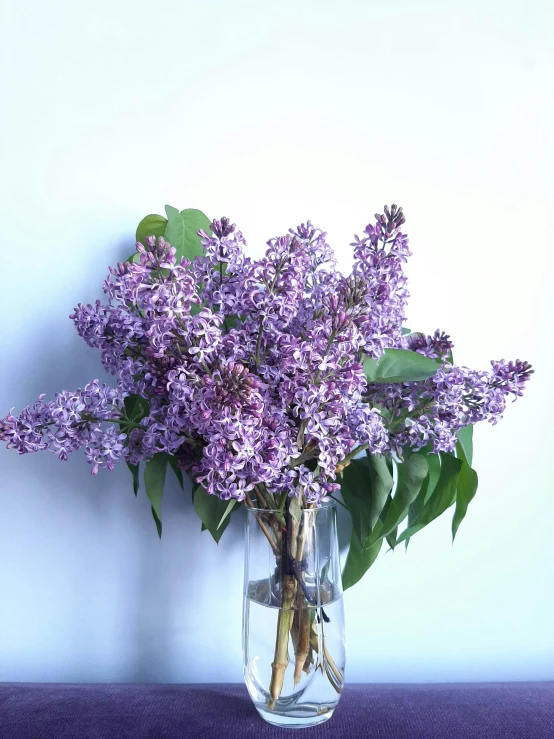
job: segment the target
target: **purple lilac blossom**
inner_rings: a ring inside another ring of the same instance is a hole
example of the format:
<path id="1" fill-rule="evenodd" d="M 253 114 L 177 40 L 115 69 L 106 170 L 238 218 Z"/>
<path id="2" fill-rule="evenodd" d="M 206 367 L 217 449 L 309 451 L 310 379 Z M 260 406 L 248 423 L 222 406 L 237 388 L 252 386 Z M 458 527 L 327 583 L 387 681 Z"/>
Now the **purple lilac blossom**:
<path id="1" fill-rule="evenodd" d="M 355 257 L 353 275 L 362 277 L 366 284 L 366 293 L 365 302 L 368 309 L 364 315 L 362 331 L 365 339 L 364 350 L 369 356 L 376 357 L 380 356 L 386 348 L 398 347 L 401 343 L 402 325 L 405 319 L 405 308 L 409 294 L 406 286 L 407 280 L 402 266 L 411 254 L 408 248 L 408 237 L 399 230 L 405 221 L 402 209 L 393 204 L 390 209 L 386 206 L 384 214 L 375 214 L 376 222 L 368 224 L 364 230 L 365 236 L 361 239 L 356 235 L 353 244 Z"/>
<path id="2" fill-rule="evenodd" d="M 454 450 L 459 429 L 485 419 L 495 424 L 503 414 L 508 396 L 519 397 L 532 371 L 526 362 L 492 362 L 491 372 L 478 372 L 451 364 L 451 338 L 438 330 L 431 336 L 415 333 L 402 337 L 408 291 L 403 265 L 410 254 L 402 209 L 394 205 L 365 227 L 363 238 L 355 237 L 353 270 L 348 278 L 339 273 L 325 233 L 309 221 L 268 242 L 265 256 L 255 261 L 245 256 L 245 238 L 226 217 L 212 222 L 211 233 L 199 232 L 205 254 L 193 262 L 176 259 L 175 250 L 165 239 L 150 237 L 136 247 L 136 260 L 113 267 L 104 287 L 108 302 L 77 306 L 71 317 L 87 345 L 99 350 L 104 368 L 115 377 L 115 389 L 94 381 L 81 390 L 58 393 L 52 402 L 41 396 L 35 404 L 0 421 L 0 438 L 21 454 L 48 449 L 64 461 L 72 451 L 83 449 L 95 475 L 102 466 L 110 470 L 121 460 L 136 464 L 162 451 L 174 456 L 179 466 L 213 495 L 241 500 L 258 485 L 274 496 L 286 492 L 316 506 L 338 489 L 337 471 L 345 457 L 365 448 L 370 453 L 402 456 L 405 447 L 416 450 L 428 445 L 436 452 Z M 439 361 L 438 373 L 423 382 L 368 385 L 363 370 L 363 355 L 378 358 L 386 348 L 405 348 Z M 144 417 L 128 417 L 123 400 L 131 394 L 147 401 Z"/>
<path id="3" fill-rule="evenodd" d="M 437 329 L 432 336 L 427 336 L 423 334 L 415 332 L 403 337 L 401 347 L 412 351 L 417 352 L 429 358 L 443 361 L 451 357 L 451 353 L 454 346 L 447 334 Z"/>

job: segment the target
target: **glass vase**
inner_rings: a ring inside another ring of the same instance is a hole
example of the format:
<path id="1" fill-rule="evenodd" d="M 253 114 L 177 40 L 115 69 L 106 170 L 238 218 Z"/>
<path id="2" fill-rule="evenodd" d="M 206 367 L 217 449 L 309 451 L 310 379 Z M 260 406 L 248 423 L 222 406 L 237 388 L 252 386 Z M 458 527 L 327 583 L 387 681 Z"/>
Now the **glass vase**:
<path id="1" fill-rule="evenodd" d="M 344 616 L 335 505 L 331 503 L 316 509 L 297 509 L 295 516 L 290 510 L 246 509 L 243 628 L 244 675 L 247 688 L 257 710 L 266 721 L 277 726 L 296 728 L 313 726 L 331 718 L 344 686 L 345 648 Z"/>

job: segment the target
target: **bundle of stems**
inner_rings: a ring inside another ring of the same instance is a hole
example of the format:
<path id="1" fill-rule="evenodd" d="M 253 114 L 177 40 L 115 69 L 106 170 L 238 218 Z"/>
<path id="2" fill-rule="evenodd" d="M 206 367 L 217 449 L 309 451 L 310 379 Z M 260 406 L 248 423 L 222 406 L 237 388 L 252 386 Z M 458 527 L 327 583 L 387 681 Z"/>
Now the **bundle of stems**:
<path id="1" fill-rule="evenodd" d="M 292 642 L 294 653 L 294 685 L 299 684 L 303 673 L 308 674 L 312 668 L 324 671 L 333 687 L 338 693 L 342 692 L 343 676 L 333 660 L 325 640 L 324 628 L 325 616 L 322 606 L 322 595 L 318 577 L 315 597 L 307 588 L 304 570 L 306 558 L 314 554 L 316 545 L 314 524 L 317 509 L 310 505 L 302 508 L 303 499 L 292 509 L 291 500 L 285 492 L 278 502 L 259 485 L 255 487 L 255 502 L 247 493 L 245 503 L 249 507 L 260 512 L 254 515 L 276 558 L 275 581 L 280 584 L 280 604 L 277 623 L 274 657 L 269 688 L 268 709 L 273 710 L 282 693 L 285 675 L 289 662 L 289 638 Z"/>

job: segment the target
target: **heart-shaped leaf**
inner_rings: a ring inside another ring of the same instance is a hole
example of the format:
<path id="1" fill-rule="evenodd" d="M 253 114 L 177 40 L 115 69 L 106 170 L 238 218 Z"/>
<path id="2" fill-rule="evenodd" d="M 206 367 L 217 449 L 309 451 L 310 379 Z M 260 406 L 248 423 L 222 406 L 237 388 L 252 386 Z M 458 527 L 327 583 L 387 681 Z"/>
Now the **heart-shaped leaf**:
<path id="1" fill-rule="evenodd" d="M 429 467 L 429 471 L 422 487 L 423 498 L 422 503 L 425 504 L 431 497 L 435 489 L 441 474 L 441 460 L 439 454 L 428 454 L 426 457 Z"/>
<path id="2" fill-rule="evenodd" d="M 149 404 L 147 400 L 136 394 L 131 394 L 124 398 L 125 411 L 128 419 L 136 423 L 149 414 Z"/>
<path id="3" fill-rule="evenodd" d="M 458 430 L 457 456 L 463 459 L 471 466 L 473 459 L 473 426 L 469 425 Z"/>
<path id="4" fill-rule="evenodd" d="M 368 543 L 372 542 L 377 536 L 382 537 L 387 535 L 404 520 L 408 513 L 409 507 L 418 496 L 429 469 L 426 457 L 419 454 L 415 454 L 402 463 L 397 463 L 398 476 L 394 496 L 391 500 L 383 522 L 381 526 L 377 526 Z M 403 539 L 399 538 L 398 543 Z"/>
<path id="5" fill-rule="evenodd" d="M 375 561 L 380 551 L 383 540 L 381 539 L 369 546 L 362 547 L 357 537 L 353 533 L 351 537 L 350 547 L 342 576 L 343 589 L 345 590 L 354 585 L 360 580 Z"/>
<path id="6" fill-rule="evenodd" d="M 344 502 L 350 513 L 352 520 L 353 530 L 358 537 L 360 544 L 364 544 L 371 533 L 377 522 L 392 488 L 393 480 L 389 471 L 386 458 L 380 455 L 376 455 L 353 460 L 344 470 L 341 483 L 341 491 Z"/>
<path id="7" fill-rule="evenodd" d="M 224 513 L 217 527 L 218 530 L 222 525 L 238 503 L 237 499 L 229 499 L 228 503 Z"/>
<path id="8" fill-rule="evenodd" d="M 397 542 L 397 535 L 398 527 L 395 527 L 385 538 L 391 550 L 394 550 Z"/>
<path id="9" fill-rule="evenodd" d="M 476 494 L 478 486 L 478 477 L 476 472 L 469 465 L 465 460 L 463 460 L 459 476 L 456 495 L 456 506 L 452 524 L 452 537 L 454 541 L 458 529 L 467 512 L 469 504 Z"/>
<path id="10" fill-rule="evenodd" d="M 168 220 L 161 215 L 151 214 L 141 220 L 136 231 L 136 241 L 145 244 L 145 240 L 150 236 L 160 237 L 165 235 Z"/>
<path id="11" fill-rule="evenodd" d="M 289 499 L 289 504 L 288 509 L 290 514 L 295 520 L 299 525 L 302 517 L 302 508 L 301 508 L 297 497 L 293 495 Z"/>
<path id="12" fill-rule="evenodd" d="M 140 486 L 140 464 L 133 464 L 127 461 L 127 466 L 130 471 L 132 475 L 133 483 L 133 492 L 137 497 Z"/>
<path id="13" fill-rule="evenodd" d="M 179 468 L 176 458 L 168 454 L 168 459 L 169 463 L 172 468 L 181 488 L 184 489 L 184 480 L 183 471 Z"/>
<path id="14" fill-rule="evenodd" d="M 363 363 L 364 370 L 368 383 L 386 383 L 409 382 L 425 380 L 433 376 L 441 366 L 436 362 L 416 352 L 400 349 L 386 349 L 383 355 L 377 361 L 367 356 Z"/>
<path id="15" fill-rule="evenodd" d="M 165 478 L 168 461 L 168 456 L 164 453 L 158 453 L 146 462 L 144 476 L 145 489 L 153 510 L 156 515 L 158 520 L 161 521 L 161 508 L 165 482 Z"/>
<path id="16" fill-rule="evenodd" d="M 462 461 L 447 453 L 440 453 L 441 471 L 434 491 L 421 510 L 415 523 L 407 527 L 398 539 L 398 544 L 411 537 L 440 515 L 453 504 L 456 498 L 456 492 Z"/>
<path id="17" fill-rule="evenodd" d="M 200 484 L 194 489 L 193 503 L 195 510 L 203 524 L 205 530 L 208 530 L 217 544 L 230 521 L 230 517 L 225 515 L 229 502 L 221 499 L 215 495 L 210 495 Z"/>
<path id="18" fill-rule="evenodd" d="M 440 456 L 437 454 L 427 453 L 426 457 L 429 469 L 428 473 L 422 485 L 420 492 L 408 509 L 408 528 L 416 523 L 425 503 L 429 500 L 435 488 L 440 476 Z M 409 541 L 409 537 L 404 540 L 407 549 Z"/>
<path id="19" fill-rule="evenodd" d="M 366 457 L 368 469 L 371 491 L 371 501 L 369 517 L 369 521 L 370 529 L 373 529 L 377 523 L 393 486 L 393 478 L 389 469 L 389 461 L 384 455 L 371 455 Z"/>
<path id="20" fill-rule="evenodd" d="M 365 460 L 361 459 L 352 461 L 343 471 L 341 483 L 341 492 L 344 503 L 350 514 L 352 521 L 352 527 L 353 535 L 357 536 L 360 545 L 364 544 L 371 531 L 370 522 L 371 492 L 369 487 L 368 470 Z"/>
<path id="21" fill-rule="evenodd" d="M 209 233 L 211 224 L 208 218 L 202 211 L 195 209 L 187 209 L 180 212 L 172 206 L 166 206 L 167 222 L 165 233 L 165 238 L 176 250 L 176 259 L 186 258 L 192 262 L 195 258 L 203 255 L 204 251 L 198 233 L 199 229 Z"/>
<path id="22" fill-rule="evenodd" d="M 155 523 L 158 535 L 161 540 L 162 537 L 162 522 L 161 520 L 156 513 L 156 512 L 152 506 L 151 508 L 152 516 L 153 516 Z"/>
<path id="23" fill-rule="evenodd" d="M 149 406 L 148 401 L 136 394 L 131 394 L 124 399 L 125 411 L 128 419 L 134 422 L 138 421 L 145 417 L 149 412 Z M 132 475 L 133 481 L 133 489 L 135 496 L 138 494 L 140 483 L 140 464 L 133 464 L 127 461 L 127 465 Z M 120 429 L 122 433 L 126 433 L 126 427 L 124 422 L 120 424 Z"/>

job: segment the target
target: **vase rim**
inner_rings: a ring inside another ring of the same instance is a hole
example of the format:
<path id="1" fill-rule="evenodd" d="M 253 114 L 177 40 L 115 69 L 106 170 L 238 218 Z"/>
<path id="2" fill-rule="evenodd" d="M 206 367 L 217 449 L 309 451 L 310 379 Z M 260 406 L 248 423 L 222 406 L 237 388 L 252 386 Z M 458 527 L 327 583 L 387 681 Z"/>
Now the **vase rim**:
<path id="1" fill-rule="evenodd" d="M 322 502 L 319 506 L 312 508 L 301 508 L 302 514 L 316 512 L 320 510 L 331 510 L 336 509 L 336 501 L 332 500 Z M 270 513 L 278 513 L 282 514 L 285 513 L 284 509 L 251 507 L 245 505 L 244 507 L 245 511 L 252 514 L 263 513 L 269 514 Z"/>

